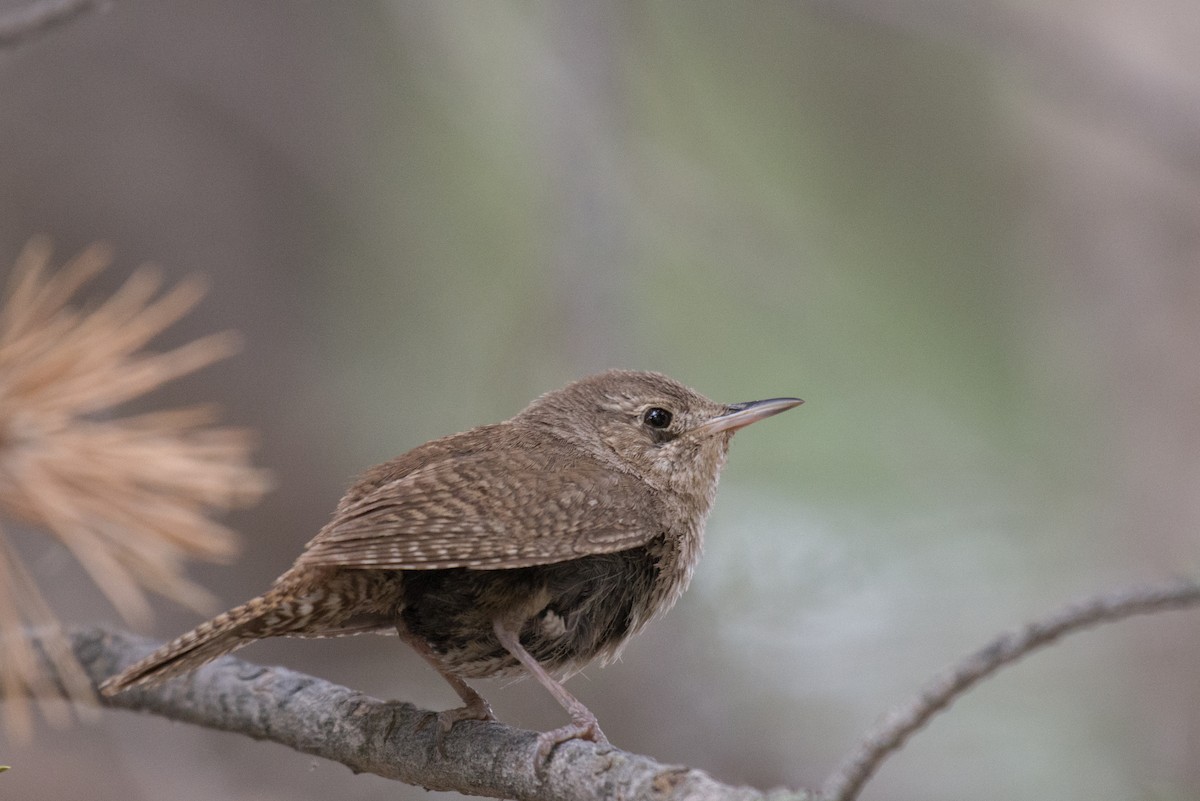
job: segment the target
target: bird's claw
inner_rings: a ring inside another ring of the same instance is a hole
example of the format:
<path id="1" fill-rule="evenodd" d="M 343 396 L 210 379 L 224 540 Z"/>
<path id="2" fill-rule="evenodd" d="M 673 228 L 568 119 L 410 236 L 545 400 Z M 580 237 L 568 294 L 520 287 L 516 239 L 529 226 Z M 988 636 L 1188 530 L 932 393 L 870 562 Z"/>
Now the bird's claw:
<path id="1" fill-rule="evenodd" d="M 477 701 L 459 708 L 437 712 L 428 712 L 416 727 L 416 731 L 422 731 L 432 722 L 436 720 L 437 724 L 437 730 L 435 734 L 435 746 L 439 755 L 444 758 L 446 754 L 444 744 L 445 737 L 458 722 L 466 720 L 474 720 L 494 722 L 496 718 L 489 704 L 481 698 Z"/>
<path id="2" fill-rule="evenodd" d="M 539 734 L 536 756 L 536 766 L 539 773 L 543 772 L 548 765 L 554 750 L 558 745 L 574 739 L 588 740 L 604 747 L 610 747 L 610 742 L 601 730 L 595 717 L 585 710 L 586 714 L 575 716 L 570 724 Z"/>

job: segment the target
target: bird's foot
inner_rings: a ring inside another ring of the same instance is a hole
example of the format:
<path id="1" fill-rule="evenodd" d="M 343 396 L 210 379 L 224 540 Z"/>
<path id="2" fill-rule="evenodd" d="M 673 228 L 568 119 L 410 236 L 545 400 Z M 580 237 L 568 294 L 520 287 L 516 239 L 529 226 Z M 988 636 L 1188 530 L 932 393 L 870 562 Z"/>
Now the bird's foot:
<path id="1" fill-rule="evenodd" d="M 543 770 L 548 764 L 554 750 L 558 745 L 574 739 L 588 740 L 602 746 L 610 746 L 610 743 L 599 727 L 597 719 L 592 713 L 580 704 L 578 709 L 572 709 L 572 722 L 565 726 L 549 731 L 541 733 L 538 738 L 537 763 L 539 771 Z"/>
<path id="2" fill-rule="evenodd" d="M 436 720 L 437 724 L 437 730 L 435 736 L 435 745 L 440 757 L 445 757 L 444 738 L 458 722 L 466 720 L 474 720 L 494 722 L 496 718 L 488 702 L 481 697 L 477 697 L 465 706 L 439 712 L 429 712 L 417 726 L 417 731 L 421 731 L 432 722 Z"/>
<path id="3" fill-rule="evenodd" d="M 571 716 L 570 725 L 539 734 L 534 768 L 539 774 L 544 772 L 555 748 L 562 743 L 575 739 L 589 740 L 604 747 L 610 747 L 610 743 L 601 730 L 594 714 L 562 686 L 522 645 L 519 638 L 520 626 L 517 622 L 503 618 L 497 618 L 492 626 L 500 643 L 537 681 L 544 686 Z"/>

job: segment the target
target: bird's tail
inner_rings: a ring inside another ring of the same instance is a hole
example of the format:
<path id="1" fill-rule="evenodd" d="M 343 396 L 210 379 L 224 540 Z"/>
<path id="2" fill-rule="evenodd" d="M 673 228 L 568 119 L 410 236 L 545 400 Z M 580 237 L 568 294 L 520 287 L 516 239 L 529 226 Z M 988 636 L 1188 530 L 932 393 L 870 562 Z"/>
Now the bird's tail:
<path id="1" fill-rule="evenodd" d="M 283 633 L 270 630 L 271 617 L 277 610 L 274 596 L 278 591 L 274 589 L 265 594 L 215 617 L 173 640 L 119 674 L 108 679 L 99 686 L 103 695 L 110 696 L 139 685 L 156 685 L 168 679 L 191 671 L 214 659 L 231 652 L 255 640 Z"/>

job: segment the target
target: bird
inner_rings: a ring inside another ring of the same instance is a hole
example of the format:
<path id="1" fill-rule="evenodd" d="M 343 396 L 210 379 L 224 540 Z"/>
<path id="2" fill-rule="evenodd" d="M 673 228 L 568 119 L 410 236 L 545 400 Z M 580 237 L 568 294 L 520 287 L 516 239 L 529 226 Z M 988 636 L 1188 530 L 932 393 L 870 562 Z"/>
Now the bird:
<path id="1" fill-rule="evenodd" d="M 202 624 L 102 683 L 100 692 L 107 697 L 134 687 L 155 685 L 255 641 L 272 637 L 329 637 L 365 633 L 396 634 L 449 683 L 464 705 L 436 714 L 438 743 L 461 720 L 496 720 L 491 706 L 466 680 L 530 675 L 569 713 L 570 724 L 539 734 L 537 756 L 547 761 L 557 745 L 576 738 L 609 745 L 594 714 L 563 686 L 563 681 L 596 659 L 604 665 L 616 658 L 631 636 L 674 605 L 689 583 L 701 553 L 705 525 L 734 431 L 802 404 L 801 399 L 785 397 L 731 404 L 717 403 L 660 373 L 609 369 L 541 395 L 511 419 L 431 441 L 364 472 L 346 493 L 329 521 L 265 593 Z"/>

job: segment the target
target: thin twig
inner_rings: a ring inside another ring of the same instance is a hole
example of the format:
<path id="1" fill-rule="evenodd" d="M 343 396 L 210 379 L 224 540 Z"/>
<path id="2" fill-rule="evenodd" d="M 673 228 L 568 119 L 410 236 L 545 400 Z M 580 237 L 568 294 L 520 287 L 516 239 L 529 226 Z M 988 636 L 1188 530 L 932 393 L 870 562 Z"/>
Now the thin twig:
<path id="1" fill-rule="evenodd" d="M 908 703 L 893 710 L 860 743 L 826 781 L 820 796 L 824 801 L 853 801 L 887 756 L 901 747 L 911 735 L 970 688 L 1000 668 L 1065 635 L 1100 623 L 1113 622 L 1135 615 L 1186 607 L 1200 603 L 1200 583 L 1189 579 L 1159 587 L 1137 588 L 1098 596 L 1068 605 L 1040 620 L 1004 634 L 936 676 Z"/>
<path id="2" fill-rule="evenodd" d="M 0 47 L 12 47 L 35 38 L 54 28 L 63 24 L 86 12 L 93 10 L 101 10 L 109 5 L 113 0 L 37 0 L 0 16 Z"/>
<path id="3" fill-rule="evenodd" d="M 285 669 L 261 667 L 227 656 L 194 672 L 154 688 L 132 690 L 104 700 L 107 706 L 146 712 L 171 719 L 277 742 L 299 751 L 343 763 L 355 772 L 367 772 L 431 789 L 529 801 L 555 801 L 621 798 L 660 801 L 796 801 L 811 797 L 800 793 L 768 793 L 721 784 L 701 771 L 658 763 L 649 758 L 574 740 L 559 746 L 543 771 L 536 768 L 537 734 L 496 723 L 462 722 L 444 738 L 444 755 L 434 745 L 436 725 L 426 725 L 431 714 L 408 703 L 381 701 L 319 679 Z M 153 650 L 155 642 L 125 634 L 90 630 L 70 633 L 76 656 L 96 684 Z"/>

